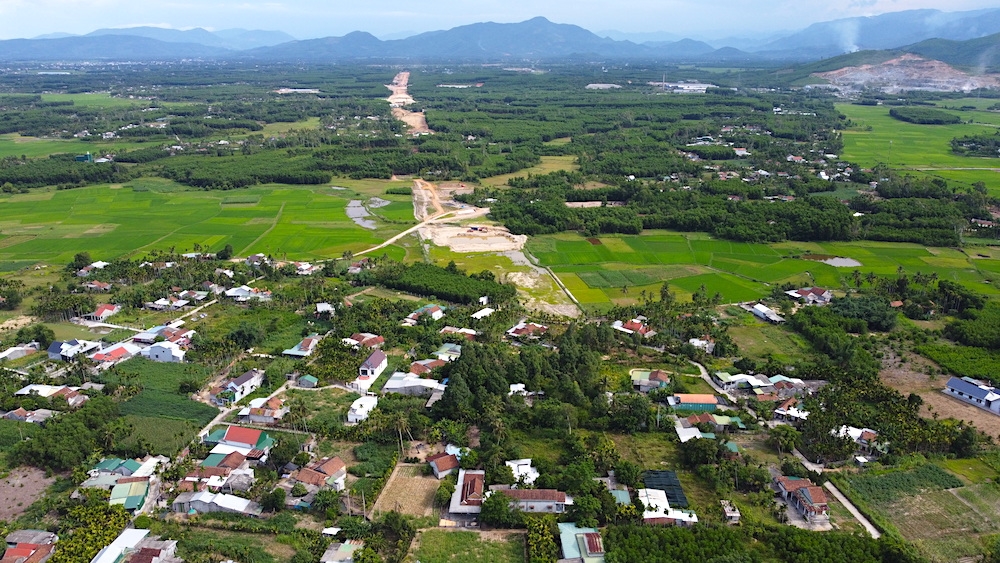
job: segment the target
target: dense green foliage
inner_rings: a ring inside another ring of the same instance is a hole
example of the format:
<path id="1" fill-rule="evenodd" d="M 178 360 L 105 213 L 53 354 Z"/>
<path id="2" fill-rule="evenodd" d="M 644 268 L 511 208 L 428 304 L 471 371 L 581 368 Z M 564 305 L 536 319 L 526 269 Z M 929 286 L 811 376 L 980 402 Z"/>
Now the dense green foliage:
<path id="1" fill-rule="evenodd" d="M 1000 304 L 991 302 L 980 310 L 970 309 L 965 312 L 965 318 L 955 320 L 947 325 L 945 329 L 945 335 L 949 338 L 965 345 L 995 350 L 1000 349 Z"/>
<path id="2" fill-rule="evenodd" d="M 951 140 L 952 151 L 957 154 L 967 156 L 994 158 L 1000 157 L 1000 136 L 995 135 L 979 135 L 956 137 Z"/>
<path id="3" fill-rule="evenodd" d="M 373 273 L 376 281 L 389 287 L 428 297 L 434 296 L 448 301 L 465 304 L 475 303 L 483 296 L 488 296 L 491 303 L 503 303 L 513 298 L 516 293 L 516 286 L 497 283 L 492 272 L 487 271 L 477 275 L 467 276 L 452 264 L 447 268 L 419 262 L 409 265 L 393 262 L 381 264 Z"/>
<path id="4" fill-rule="evenodd" d="M 874 540 L 867 536 L 833 531 L 820 534 L 810 532 L 790 526 L 764 528 L 697 526 L 693 528 L 675 527 L 644 527 L 626 525 L 609 527 L 604 534 L 607 563 L 650 563 L 668 561 L 747 562 L 780 561 L 790 563 L 821 561 L 832 563 L 871 563 L 875 562 L 896 563 L 921 561 L 912 552 L 894 543 Z"/>
<path id="5" fill-rule="evenodd" d="M 938 109 L 926 107 L 913 106 L 891 108 L 889 114 L 894 118 L 911 123 L 936 125 L 947 124 L 955 124 L 961 121 L 959 117 Z"/>
<path id="6" fill-rule="evenodd" d="M 1000 353 L 982 348 L 959 346 L 924 344 L 915 349 L 922 355 L 930 359 L 952 374 L 961 377 L 984 378 L 1000 384 Z"/>

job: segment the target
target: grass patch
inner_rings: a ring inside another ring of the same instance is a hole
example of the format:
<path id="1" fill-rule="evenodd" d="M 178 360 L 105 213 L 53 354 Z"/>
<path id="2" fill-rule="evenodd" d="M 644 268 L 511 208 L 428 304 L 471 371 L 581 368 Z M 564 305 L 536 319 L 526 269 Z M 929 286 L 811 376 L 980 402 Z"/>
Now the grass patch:
<path id="1" fill-rule="evenodd" d="M 511 533 L 502 541 L 490 541 L 481 539 L 480 534 L 474 532 L 437 530 L 431 529 L 422 532 L 418 538 L 419 546 L 415 552 L 415 557 L 423 563 L 450 563 L 460 561 L 464 563 L 524 563 L 524 535 Z"/>
<path id="2" fill-rule="evenodd" d="M 937 462 L 941 467 L 950 472 L 959 476 L 971 484 L 979 484 L 994 480 L 997 476 L 997 472 L 982 460 L 978 459 L 947 459 Z"/>

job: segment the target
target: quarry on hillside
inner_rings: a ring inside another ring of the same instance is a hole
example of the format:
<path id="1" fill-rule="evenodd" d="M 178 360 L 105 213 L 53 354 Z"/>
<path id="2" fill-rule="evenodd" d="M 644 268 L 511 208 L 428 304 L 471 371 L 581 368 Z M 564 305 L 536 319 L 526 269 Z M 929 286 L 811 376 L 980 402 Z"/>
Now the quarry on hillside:
<path id="1" fill-rule="evenodd" d="M 882 63 L 843 68 L 838 70 L 813 74 L 812 76 L 827 80 L 833 86 L 843 90 L 855 91 L 865 88 L 878 88 L 886 92 L 892 93 L 908 90 L 949 91 L 969 91 L 979 88 L 993 88 L 1000 87 L 1000 79 L 995 75 L 971 75 L 940 61 L 927 59 L 913 54 L 906 54 Z"/>

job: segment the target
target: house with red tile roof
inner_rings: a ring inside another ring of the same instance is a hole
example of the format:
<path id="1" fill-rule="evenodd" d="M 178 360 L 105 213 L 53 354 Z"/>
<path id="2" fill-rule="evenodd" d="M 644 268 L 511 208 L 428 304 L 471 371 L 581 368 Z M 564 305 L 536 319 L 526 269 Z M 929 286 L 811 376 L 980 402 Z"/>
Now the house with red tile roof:
<path id="1" fill-rule="evenodd" d="M 117 313 L 122 309 L 120 305 L 110 304 L 100 304 L 93 312 L 83 316 L 84 319 L 99 322 L 101 322 Z"/>
<path id="2" fill-rule="evenodd" d="M 817 486 L 809 480 L 796 477 L 779 476 L 774 479 L 780 495 L 809 522 L 829 522 L 829 514 L 828 499 L 822 487 Z"/>
<path id="3" fill-rule="evenodd" d="M 426 458 L 436 478 L 441 479 L 450 474 L 455 470 L 459 468 L 459 460 L 457 456 L 453 454 L 443 453 L 438 453 Z"/>
<path id="4" fill-rule="evenodd" d="M 449 505 L 449 511 L 454 514 L 480 514 L 485 491 L 485 470 L 468 470 L 460 469 L 457 484 Z"/>
<path id="5" fill-rule="evenodd" d="M 548 330 L 548 326 L 537 324 L 532 322 L 528 322 L 522 319 L 519 323 L 506 331 L 506 334 L 510 337 L 538 338 Z"/>
<path id="6" fill-rule="evenodd" d="M 565 493 L 554 489 L 511 489 L 493 489 L 490 494 L 502 494 L 510 498 L 512 507 L 516 506 L 521 512 L 530 513 L 545 513 L 560 514 L 566 511 L 567 507 L 573 504 L 572 498 Z"/>

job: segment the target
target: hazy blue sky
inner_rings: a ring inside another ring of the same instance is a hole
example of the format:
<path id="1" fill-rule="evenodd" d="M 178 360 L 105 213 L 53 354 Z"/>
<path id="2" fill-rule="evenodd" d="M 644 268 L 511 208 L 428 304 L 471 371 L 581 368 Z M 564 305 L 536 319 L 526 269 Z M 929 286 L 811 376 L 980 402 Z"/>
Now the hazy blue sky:
<path id="1" fill-rule="evenodd" d="M 516 22 L 540 15 L 556 22 L 577 24 L 593 31 L 616 30 L 627 32 L 668 32 L 681 36 L 748 36 L 776 30 L 795 30 L 817 21 L 919 8 L 935 8 L 950 11 L 1000 7 L 1000 0 L 544 0 L 416 0 L 389 2 L 382 0 L 357 1 L 331 0 L 0 0 L 0 38 L 30 37 L 53 32 L 85 33 L 99 28 L 150 25 L 179 28 L 203 27 L 209 29 L 240 28 L 281 30 L 300 38 L 338 36 L 354 30 L 368 31 L 378 36 L 443 29 L 481 21 Z"/>

